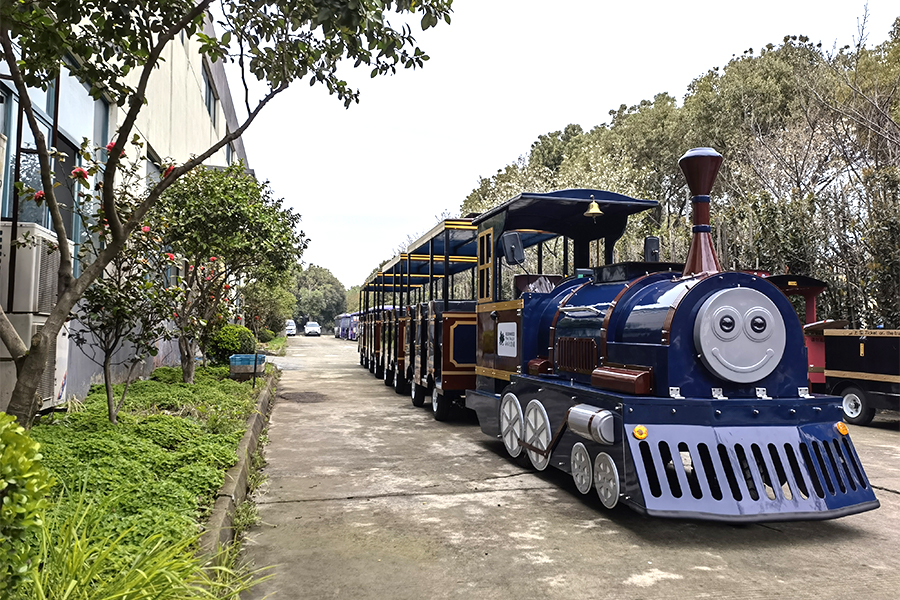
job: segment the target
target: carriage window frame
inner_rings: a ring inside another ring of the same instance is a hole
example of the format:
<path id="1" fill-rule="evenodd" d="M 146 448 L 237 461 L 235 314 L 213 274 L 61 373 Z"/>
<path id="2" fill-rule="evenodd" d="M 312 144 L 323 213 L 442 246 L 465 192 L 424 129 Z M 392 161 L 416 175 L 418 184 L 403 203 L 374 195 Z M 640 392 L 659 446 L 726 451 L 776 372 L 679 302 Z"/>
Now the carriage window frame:
<path id="1" fill-rule="evenodd" d="M 494 264 L 493 257 L 493 227 L 478 234 L 478 263 L 477 268 L 478 272 L 477 276 L 478 282 L 478 302 L 488 302 L 493 300 L 493 268 Z"/>

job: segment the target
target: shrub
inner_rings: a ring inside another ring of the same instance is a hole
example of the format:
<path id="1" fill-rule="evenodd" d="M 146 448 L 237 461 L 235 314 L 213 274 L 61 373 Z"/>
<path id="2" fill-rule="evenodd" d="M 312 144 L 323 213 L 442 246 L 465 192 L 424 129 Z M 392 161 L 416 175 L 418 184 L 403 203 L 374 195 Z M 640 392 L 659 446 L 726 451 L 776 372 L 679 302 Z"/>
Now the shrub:
<path id="1" fill-rule="evenodd" d="M 258 340 L 261 343 L 267 343 L 273 340 L 277 335 L 271 330 L 267 328 L 264 328 L 259 331 Z"/>
<path id="2" fill-rule="evenodd" d="M 0 598 L 6 598 L 22 580 L 29 567 L 32 556 L 31 538 L 39 531 L 42 525 L 41 514 L 47 504 L 44 497 L 51 485 L 50 476 L 40 463 L 42 457 L 38 452 L 40 445 L 25 434 L 25 430 L 16 423 L 13 417 L 0 412 Z"/>
<path id="3" fill-rule="evenodd" d="M 247 354 L 256 352 L 256 340 L 252 333 L 248 328 L 237 325 L 230 324 L 222 327 L 210 342 L 209 346 L 207 350 L 208 356 L 213 362 L 222 363 L 226 363 L 230 355 L 235 354 Z"/>

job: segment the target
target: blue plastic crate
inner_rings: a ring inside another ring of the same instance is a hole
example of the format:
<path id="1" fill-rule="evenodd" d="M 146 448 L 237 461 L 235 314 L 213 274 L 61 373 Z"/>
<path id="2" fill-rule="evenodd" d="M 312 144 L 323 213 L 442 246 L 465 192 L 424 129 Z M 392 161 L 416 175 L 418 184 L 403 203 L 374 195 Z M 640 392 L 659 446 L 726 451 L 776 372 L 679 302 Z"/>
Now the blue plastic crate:
<path id="1" fill-rule="evenodd" d="M 254 360 L 256 360 L 256 367 L 255 371 L 256 375 L 262 375 L 265 373 L 266 361 L 266 356 L 262 354 L 236 354 L 230 356 L 230 372 L 231 376 L 252 376 L 254 373 Z"/>
<path id="2" fill-rule="evenodd" d="M 256 359 L 257 363 L 265 363 L 267 357 L 263 354 L 235 354 L 230 356 L 230 364 L 233 366 L 250 366 L 254 364 L 254 359 Z"/>

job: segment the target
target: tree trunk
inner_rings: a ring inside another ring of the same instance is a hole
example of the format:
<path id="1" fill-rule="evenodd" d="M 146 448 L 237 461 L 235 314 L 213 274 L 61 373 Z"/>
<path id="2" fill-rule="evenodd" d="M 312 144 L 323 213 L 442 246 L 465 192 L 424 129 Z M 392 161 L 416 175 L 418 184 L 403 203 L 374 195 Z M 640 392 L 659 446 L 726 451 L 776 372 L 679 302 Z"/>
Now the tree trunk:
<path id="1" fill-rule="evenodd" d="M 189 384 L 193 384 L 194 380 L 195 362 L 194 358 L 196 353 L 197 345 L 192 339 L 185 337 L 180 337 L 178 341 L 181 363 L 183 374 L 183 382 Z"/>
<path id="2" fill-rule="evenodd" d="M 37 390 L 48 359 L 49 346 L 43 332 L 39 332 L 33 338 L 28 354 L 16 362 L 17 376 L 16 384 L 5 412 L 15 417 L 21 426 L 30 429 L 37 412 L 41 406 L 42 400 L 37 394 Z"/>
<path id="3" fill-rule="evenodd" d="M 108 410 L 108 414 L 110 422 L 115 425 L 117 424 L 117 412 L 116 405 L 113 393 L 113 387 L 111 370 L 110 366 L 111 358 L 109 354 L 104 356 L 103 369 L 104 382 L 106 394 Z"/>

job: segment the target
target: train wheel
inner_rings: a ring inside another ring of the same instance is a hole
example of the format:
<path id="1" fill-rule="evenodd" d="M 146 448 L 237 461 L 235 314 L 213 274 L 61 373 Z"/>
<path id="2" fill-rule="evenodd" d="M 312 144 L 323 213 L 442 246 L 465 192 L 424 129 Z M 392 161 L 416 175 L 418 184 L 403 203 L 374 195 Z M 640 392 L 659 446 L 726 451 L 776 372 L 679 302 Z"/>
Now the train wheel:
<path id="1" fill-rule="evenodd" d="M 520 441 L 523 437 L 523 414 L 518 398 L 513 393 L 506 393 L 503 398 L 500 407 L 500 424 L 501 436 L 507 451 L 513 459 L 521 454 L 522 448 Z"/>
<path id="2" fill-rule="evenodd" d="M 550 422 L 545 410 L 541 403 L 536 399 L 530 401 L 525 410 L 524 425 L 524 436 L 527 443 L 532 446 L 541 450 L 546 450 L 551 440 Z M 549 455 L 545 455 L 529 449 L 527 453 L 534 467 L 540 471 L 545 470 L 549 464 Z"/>
<path id="3" fill-rule="evenodd" d="M 618 471 L 613 459 L 607 454 L 602 452 L 595 457 L 594 468 L 594 481 L 596 490 L 602 504 L 606 508 L 611 509 L 615 507 L 618 501 L 620 488 Z"/>
<path id="4" fill-rule="evenodd" d="M 570 464 L 573 478 L 577 489 L 580 493 L 585 494 L 589 493 L 593 484 L 593 471 L 590 456 L 584 444 L 578 441 L 572 448 Z"/>
<path id="5" fill-rule="evenodd" d="M 446 421 L 449 417 L 451 411 L 452 403 L 448 395 L 440 393 L 440 391 L 435 387 L 432 393 L 432 405 L 434 418 L 438 421 Z"/>
<path id="6" fill-rule="evenodd" d="M 417 384 L 413 383 L 411 386 L 411 398 L 413 406 L 418 407 L 422 407 L 425 401 L 426 391 L 423 387 Z"/>
<path id="7" fill-rule="evenodd" d="M 402 394 L 406 392 L 405 388 L 407 383 L 405 379 L 403 379 L 401 374 L 398 369 L 395 369 L 393 376 L 393 385 L 394 389 L 397 394 Z"/>
<path id="8" fill-rule="evenodd" d="M 865 392 L 856 387 L 849 387 L 844 390 L 842 406 L 844 414 L 844 420 L 849 423 L 857 425 L 865 425 L 869 423 L 873 420 L 875 413 L 875 408 L 871 407 Z"/>

